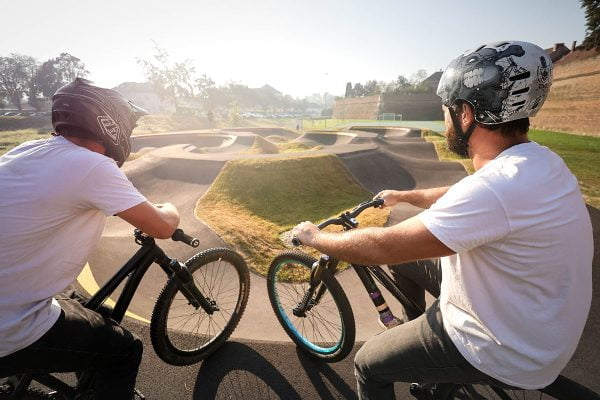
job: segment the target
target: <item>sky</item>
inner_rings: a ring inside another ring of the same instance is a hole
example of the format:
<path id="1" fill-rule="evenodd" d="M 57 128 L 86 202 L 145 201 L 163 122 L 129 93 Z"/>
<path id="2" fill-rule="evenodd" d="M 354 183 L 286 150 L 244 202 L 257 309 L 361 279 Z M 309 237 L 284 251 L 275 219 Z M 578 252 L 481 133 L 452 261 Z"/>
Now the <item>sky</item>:
<path id="1" fill-rule="evenodd" d="M 155 43 L 168 52 L 171 63 L 192 59 L 197 76 L 205 73 L 219 85 L 234 81 L 253 87 L 269 84 L 283 93 L 297 97 L 326 92 L 342 96 L 347 82 L 365 82 L 370 79 L 392 81 L 400 74 L 408 78 L 420 68 L 430 73 L 444 69 L 450 60 L 467 50 L 489 42 L 512 40 L 530 41 L 546 49 L 562 41 L 570 48 L 573 41 L 581 42 L 585 36 L 585 14 L 578 0 L 452 0 L 407 1 L 401 0 L 213 0 L 127 0 L 113 1 L 49 0 L 11 1 L 3 0 L 0 30 L 0 56 L 18 53 L 32 56 L 42 62 L 65 51 L 81 59 L 91 73 L 88 77 L 100 86 L 113 87 L 125 81 L 144 82 L 144 74 L 136 59 L 152 60 Z"/>

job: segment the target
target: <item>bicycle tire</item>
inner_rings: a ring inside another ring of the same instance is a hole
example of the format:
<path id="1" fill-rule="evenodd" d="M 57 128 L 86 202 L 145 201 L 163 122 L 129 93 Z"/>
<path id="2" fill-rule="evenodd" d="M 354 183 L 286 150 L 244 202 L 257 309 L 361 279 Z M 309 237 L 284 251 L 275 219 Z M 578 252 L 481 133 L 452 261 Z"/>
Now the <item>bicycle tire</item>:
<path id="1" fill-rule="evenodd" d="M 445 400 L 462 400 L 479 399 L 494 400 L 511 400 L 515 399 L 524 400 L 534 399 L 538 400 L 600 400 L 600 395 L 565 377 L 560 375 L 552 384 L 545 388 L 533 390 L 506 389 L 485 385 L 454 385 L 447 393 L 447 397 L 441 397 Z"/>
<path id="2" fill-rule="evenodd" d="M 179 284 L 174 278 L 170 279 L 159 295 L 152 314 L 150 328 L 151 341 L 157 355 L 168 364 L 179 366 L 194 364 L 204 359 L 214 352 L 226 341 L 237 326 L 245 310 L 248 300 L 250 285 L 249 271 L 243 258 L 234 251 L 224 248 L 212 248 L 194 256 L 185 263 L 193 277 L 197 288 L 211 301 L 215 301 L 220 309 L 210 316 L 201 308 L 195 309 L 178 290 Z"/>
<path id="3" fill-rule="evenodd" d="M 307 354 L 314 358 L 329 362 L 336 362 L 345 358 L 352 350 L 355 339 L 355 324 L 353 312 L 347 297 L 342 288 L 332 273 L 327 268 L 322 271 L 321 279 L 326 291 L 321 301 L 309 309 L 304 317 L 298 317 L 293 314 L 292 310 L 300 301 L 308 288 L 308 281 L 312 265 L 316 260 L 308 255 L 297 251 L 285 251 L 274 258 L 269 268 L 267 278 L 267 290 L 272 308 L 284 330 L 296 345 Z"/>

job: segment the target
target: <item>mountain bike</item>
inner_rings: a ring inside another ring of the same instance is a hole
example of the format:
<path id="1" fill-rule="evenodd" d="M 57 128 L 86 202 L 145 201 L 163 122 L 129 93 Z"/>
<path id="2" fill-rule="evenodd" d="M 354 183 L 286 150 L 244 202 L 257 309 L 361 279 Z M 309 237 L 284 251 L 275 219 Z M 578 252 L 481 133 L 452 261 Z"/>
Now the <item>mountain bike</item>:
<path id="1" fill-rule="evenodd" d="M 151 316 L 150 329 L 151 342 L 156 353 L 165 363 L 178 366 L 190 365 L 204 359 L 217 350 L 229 337 L 238 324 L 247 304 L 250 286 L 249 272 L 243 257 L 228 248 L 213 248 L 200 252 L 183 263 L 166 255 L 153 238 L 136 229 L 134 233 L 135 242 L 142 247 L 90 298 L 84 303 L 85 307 L 106 315 L 107 309 L 103 304 L 121 283 L 126 281 L 113 309 L 108 309 L 109 317 L 120 324 L 143 277 L 153 263 L 157 263 L 169 278 L 158 297 Z M 73 386 L 51 374 L 26 374 L 9 377 L 0 383 L 0 399 L 85 399 L 90 398 L 93 378 L 93 372 L 78 372 L 77 386 Z M 184 233 L 181 229 L 177 229 L 171 239 L 185 243 L 193 247 L 199 247 L 199 240 Z M 40 384 L 50 389 L 50 391 L 40 390 Z M 145 398 L 137 390 L 138 397 Z"/>
<path id="2" fill-rule="evenodd" d="M 335 277 L 340 261 L 323 253 L 318 259 L 296 250 L 288 250 L 277 255 L 270 265 L 267 277 L 267 289 L 271 305 L 280 323 L 287 334 L 298 347 L 311 357 L 327 362 L 336 362 L 345 358 L 353 349 L 355 338 L 355 323 L 353 311 L 344 290 Z M 522 399 L 537 398 L 574 400 L 600 399 L 597 394 L 563 376 L 559 376 L 550 386 L 539 390 L 506 389 L 495 386 L 464 384 L 411 385 L 410 392 L 415 398 L 424 400 L 471 399 Z M 350 264 L 368 293 L 384 327 L 389 328 L 398 325 L 399 321 L 390 310 L 376 281 L 382 285 L 397 299 L 410 315 L 424 313 L 424 309 L 402 292 L 391 276 L 382 266 Z M 344 231 L 358 228 L 357 216 L 368 208 L 383 206 L 382 198 L 360 204 L 352 210 L 318 224 L 319 230 L 331 225 L 341 226 Z M 302 245 L 297 238 L 292 238 L 292 245 L 297 246 Z"/>

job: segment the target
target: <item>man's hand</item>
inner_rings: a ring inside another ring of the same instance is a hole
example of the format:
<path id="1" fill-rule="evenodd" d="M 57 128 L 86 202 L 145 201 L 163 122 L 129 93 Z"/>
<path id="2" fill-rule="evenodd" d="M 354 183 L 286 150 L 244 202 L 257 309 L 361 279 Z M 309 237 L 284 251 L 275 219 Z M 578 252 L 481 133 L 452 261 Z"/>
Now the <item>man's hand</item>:
<path id="1" fill-rule="evenodd" d="M 301 241 L 303 245 L 311 246 L 314 242 L 315 237 L 320 231 L 316 225 L 309 221 L 305 221 L 293 228 L 292 233 L 292 237 L 295 237 Z"/>
<path id="2" fill-rule="evenodd" d="M 400 191 L 396 190 L 384 190 L 378 193 L 374 198 L 382 198 L 384 201 L 382 208 L 393 206 L 401 202 L 404 202 L 420 208 L 428 208 L 449 190 L 449 187 L 437 187 L 439 188 L 421 189 Z"/>
<path id="3" fill-rule="evenodd" d="M 395 205 L 401 201 L 401 196 L 400 196 L 402 192 L 393 190 L 383 190 L 378 193 L 373 199 L 376 200 L 374 199 L 380 198 L 384 200 L 384 202 L 381 208 L 391 207 Z"/>

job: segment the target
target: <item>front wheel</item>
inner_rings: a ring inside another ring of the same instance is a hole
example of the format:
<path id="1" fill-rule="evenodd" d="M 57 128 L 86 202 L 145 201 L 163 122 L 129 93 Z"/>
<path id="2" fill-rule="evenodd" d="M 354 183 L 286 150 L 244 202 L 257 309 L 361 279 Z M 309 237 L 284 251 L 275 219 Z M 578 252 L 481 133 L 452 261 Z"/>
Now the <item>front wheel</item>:
<path id="1" fill-rule="evenodd" d="M 305 299 L 309 294 L 309 283 L 311 268 L 316 259 L 297 251 L 286 251 L 277 256 L 270 265 L 267 278 L 267 289 L 271 305 L 280 323 L 290 338 L 304 351 L 311 356 L 327 362 L 336 362 L 345 358 L 351 352 L 355 338 L 355 326 L 353 313 L 349 302 L 342 288 L 331 272 L 327 269 L 322 270 L 321 283 L 316 287 L 310 299 Z M 298 306 L 303 303 L 308 305 L 303 312 L 298 312 Z"/>
<path id="2" fill-rule="evenodd" d="M 510 400 L 514 399 L 525 400 L 571 400 L 575 399 L 580 400 L 600 400 L 600 396 L 592 391 L 569 379 L 561 375 L 552 384 L 545 388 L 536 390 L 502 389 L 494 386 L 465 384 L 453 386 L 448 392 L 446 396 L 440 396 L 445 400 L 465 400 L 469 399 L 504 400 Z"/>
<path id="3" fill-rule="evenodd" d="M 150 333 L 153 346 L 158 356 L 164 361 L 172 365 L 189 365 L 204 359 L 215 351 L 226 341 L 240 321 L 248 300 L 250 286 L 249 273 L 246 263 L 236 252 L 225 248 L 212 248 L 194 256 L 185 263 L 193 277 L 194 283 L 199 290 L 218 309 L 210 316 L 201 307 L 196 308 L 189 303 L 179 290 L 179 282 L 172 277 L 162 290 L 158 298 L 151 318 Z"/>

